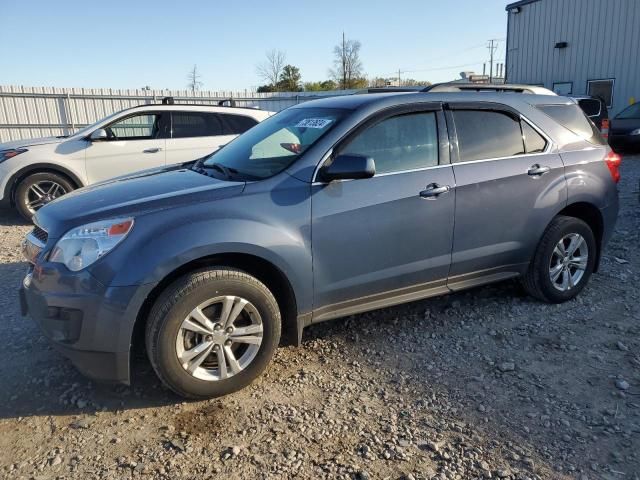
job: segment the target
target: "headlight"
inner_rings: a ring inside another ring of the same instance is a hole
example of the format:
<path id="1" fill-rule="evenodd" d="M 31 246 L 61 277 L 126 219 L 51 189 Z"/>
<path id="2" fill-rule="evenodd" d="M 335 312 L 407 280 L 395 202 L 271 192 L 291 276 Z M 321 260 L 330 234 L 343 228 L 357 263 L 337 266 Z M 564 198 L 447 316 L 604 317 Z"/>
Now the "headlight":
<path id="1" fill-rule="evenodd" d="M 72 271 L 78 271 L 92 264 L 101 257 L 105 255 L 124 239 L 131 230 L 134 223 L 134 218 L 120 218 L 96 222 L 75 228 L 66 233 L 56 244 L 50 256 L 49 261 L 63 264 Z"/>
<path id="2" fill-rule="evenodd" d="M 29 151 L 25 148 L 16 148 L 18 149 L 14 149 L 0 150 L 0 163 L 3 162 L 20 154 Z"/>
<path id="3" fill-rule="evenodd" d="M 640 135 L 640 128 L 636 129 L 630 132 L 630 135 Z"/>

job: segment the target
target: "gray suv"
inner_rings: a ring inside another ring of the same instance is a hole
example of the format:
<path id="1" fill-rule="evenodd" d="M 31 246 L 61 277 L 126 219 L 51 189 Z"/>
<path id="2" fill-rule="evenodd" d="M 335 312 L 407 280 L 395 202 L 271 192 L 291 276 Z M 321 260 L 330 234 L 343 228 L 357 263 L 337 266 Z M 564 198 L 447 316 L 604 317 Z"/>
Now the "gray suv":
<path id="1" fill-rule="evenodd" d="M 227 394 L 248 385 L 266 368 L 280 342 L 300 343 L 303 329 L 312 323 L 448 293 L 519 276 L 527 292 L 543 302 L 562 302 L 574 298 L 586 285 L 614 228 L 618 207 L 619 160 L 574 101 L 557 96 L 464 92 L 372 94 L 329 98 L 294 106 L 260 123 L 212 155 L 175 167 L 158 169 L 80 189 L 46 205 L 34 217 L 36 228 L 25 238 L 24 253 L 31 265 L 21 288 L 23 312 L 32 315 L 47 337 L 86 374 L 97 379 L 129 383 L 130 351 L 143 341 L 153 367 L 166 386 L 185 397 L 204 398 Z"/>

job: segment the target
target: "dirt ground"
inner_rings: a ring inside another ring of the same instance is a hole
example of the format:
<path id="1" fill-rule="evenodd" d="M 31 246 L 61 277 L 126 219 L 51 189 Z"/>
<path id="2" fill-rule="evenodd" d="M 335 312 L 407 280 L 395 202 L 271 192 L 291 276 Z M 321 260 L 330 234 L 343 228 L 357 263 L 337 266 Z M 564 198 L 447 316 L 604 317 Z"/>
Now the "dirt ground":
<path id="1" fill-rule="evenodd" d="M 26 267 L 18 245 L 30 228 L 9 212 L 0 212 L 0 478 L 48 479 L 159 478 L 166 479 L 247 478 L 442 479 L 640 479 L 640 212 L 639 201 L 640 157 L 626 157 L 620 186 L 621 210 L 615 234 L 604 254 L 600 271 L 578 299 L 555 307 L 526 298 L 515 281 L 337 320 L 307 329 L 302 347 L 280 348 L 268 372 L 246 390 L 219 400 L 185 403 L 161 387 L 143 356 L 135 359 L 133 387 L 99 385 L 84 378 L 62 357 L 51 349 L 29 318 L 21 318 L 16 294 Z"/>

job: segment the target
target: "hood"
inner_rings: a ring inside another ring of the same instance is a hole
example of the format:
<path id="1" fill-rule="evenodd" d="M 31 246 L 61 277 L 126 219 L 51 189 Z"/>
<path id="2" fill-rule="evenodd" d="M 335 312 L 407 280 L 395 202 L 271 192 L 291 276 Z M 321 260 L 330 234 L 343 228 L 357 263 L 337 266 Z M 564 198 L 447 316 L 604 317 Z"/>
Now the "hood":
<path id="1" fill-rule="evenodd" d="M 42 138 L 38 138 L 17 140 L 3 143 L 0 143 L 0 150 L 4 150 L 9 149 L 26 147 L 39 145 L 59 143 L 63 142 L 68 137 L 44 137 Z"/>
<path id="2" fill-rule="evenodd" d="M 178 207 L 182 205 L 208 201 L 240 194 L 243 190 L 245 183 L 218 180 L 185 168 L 171 168 L 147 171 L 127 177 L 123 177 L 76 190 L 48 204 L 39 210 L 34 218 L 34 223 L 47 230 L 50 238 L 57 238 L 73 227 L 99 220 L 127 216 L 137 216 L 154 211 Z"/>
<path id="3" fill-rule="evenodd" d="M 610 125 L 609 134 L 627 134 L 636 129 L 640 128 L 640 119 L 633 118 L 627 119 L 615 119 L 615 118 L 611 120 Z"/>

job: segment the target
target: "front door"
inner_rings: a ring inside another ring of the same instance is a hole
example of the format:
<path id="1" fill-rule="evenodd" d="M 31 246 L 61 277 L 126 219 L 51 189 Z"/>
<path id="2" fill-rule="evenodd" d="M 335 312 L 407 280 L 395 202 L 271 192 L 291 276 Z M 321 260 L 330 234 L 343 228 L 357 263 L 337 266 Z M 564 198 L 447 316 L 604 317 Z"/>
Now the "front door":
<path id="1" fill-rule="evenodd" d="M 86 152 L 86 166 L 89 183 L 93 183 L 142 170 L 165 166 L 165 138 L 168 131 L 168 124 L 166 114 L 159 112 L 145 112 L 124 117 L 115 121 L 104 128 L 108 135 L 107 139 L 89 143 Z"/>
<path id="2" fill-rule="evenodd" d="M 456 180 L 456 206 L 454 240 L 449 285 L 453 289 L 468 286 L 479 280 L 490 278 L 497 280 L 520 273 L 527 265 L 544 230 L 558 208 L 566 199 L 566 187 L 563 162 L 558 154 L 551 151 L 550 142 L 527 121 L 505 107 L 469 104 L 460 106 L 450 104 L 459 153 L 453 160 L 453 168 Z"/>
<path id="3" fill-rule="evenodd" d="M 437 106 L 418 111 L 391 113 L 377 119 L 336 148 L 334 154 L 348 153 L 373 157 L 376 167 L 376 175 L 368 179 L 314 183 L 312 187 L 312 238 L 314 285 L 314 321 L 343 315 L 352 310 L 357 311 L 427 296 L 424 292 L 444 293 L 451 255 L 455 195 L 453 173 L 444 148 L 439 148 L 438 128 L 446 136 L 443 117 Z"/>

